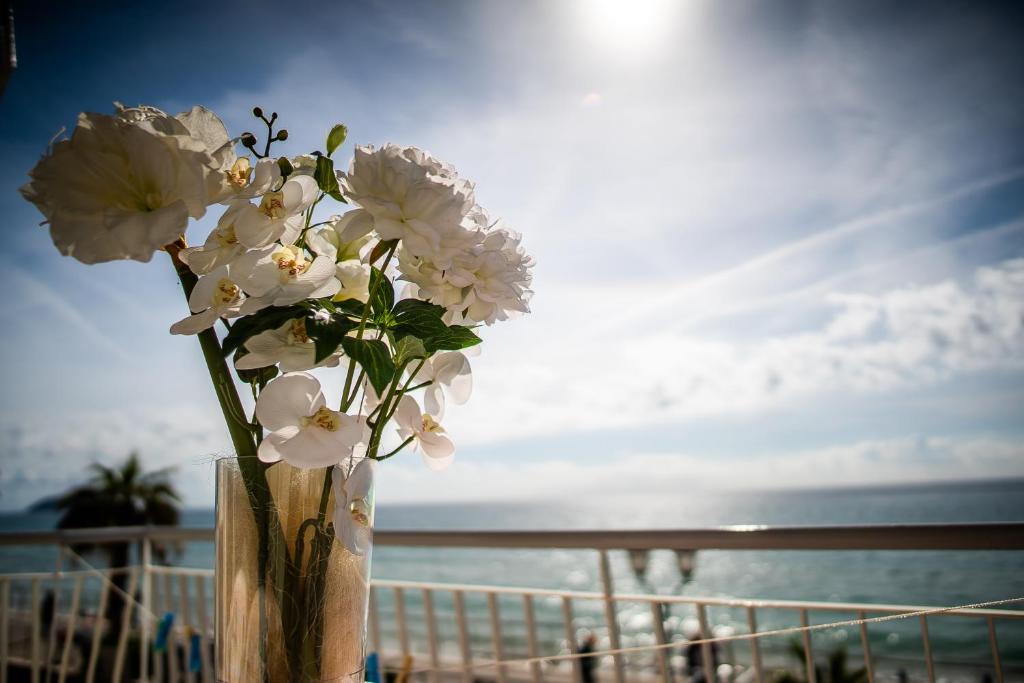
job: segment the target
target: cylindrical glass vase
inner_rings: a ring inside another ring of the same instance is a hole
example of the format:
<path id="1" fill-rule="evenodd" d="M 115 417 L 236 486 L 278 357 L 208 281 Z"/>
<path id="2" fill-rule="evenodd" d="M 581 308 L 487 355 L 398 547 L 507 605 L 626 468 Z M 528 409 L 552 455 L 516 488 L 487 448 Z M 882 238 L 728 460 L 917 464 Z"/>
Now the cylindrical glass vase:
<path id="1" fill-rule="evenodd" d="M 297 469 L 284 462 L 240 468 L 237 458 L 228 458 L 217 461 L 216 532 L 216 676 L 219 683 L 295 683 L 363 681 L 365 641 L 370 574 L 370 552 L 356 556 L 336 539 L 332 522 L 335 502 L 329 469 Z M 365 502 L 372 525 L 373 501 L 372 492 Z"/>

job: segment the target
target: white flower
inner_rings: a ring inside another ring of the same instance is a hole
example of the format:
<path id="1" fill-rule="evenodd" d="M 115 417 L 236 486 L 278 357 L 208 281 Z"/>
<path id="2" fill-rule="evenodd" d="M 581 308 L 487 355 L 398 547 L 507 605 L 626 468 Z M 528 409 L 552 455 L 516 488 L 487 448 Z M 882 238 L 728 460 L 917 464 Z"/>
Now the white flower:
<path id="1" fill-rule="evenodd" d="M 248 252 L 235 261 L 234 267 L 246 293 L 253 297 L 257 297 L 268 305 L 286 306 L 308 298 L 320 298 L 332 296 L 338 292 L 341 286 L 335 276 L 335 263 L 327 256 L 318 256 L 310 263 L 302 249 L 293 245 L 288 246 L 272 245 L 261 249 Z"/>
<path id="2" fill-rule="evenodd" d="M 335 467 L 332 477 L 332 487 L 335 499 L 335 506 L 333 520 L 336 536 L 351 553 L 358 556 L 364 555 L 370 550 L 372 539 L 373 517 L 373 485 L 375 461 L 364 458 L 356 464 L 350 475 L 346 478 L 341 467 Z"/>
<path id="3" fill-rule="evenodd" d="M 429 301 L 447 309 L 446 322 L 453 324 L 493 323 L 529 311 L 528 301 L 532 295 L 531 289 L 533 260 L 520 245 L 521 236 L 503 227 L 485 232 L 483 238 L 473 249 L 458 256 L 445 268 L 404 251 L 400 253 L 399 268 L 405 279 L 419 286 L 419 295 Z"/>
<path id="4" fill-rule="evenodd" d="M 430 414 L 421 413 L 419 406 L 411 396 L 405 395 L 400 401 L 393 416 L 398 426 L 398 434 L 404 441 L 411 437 L 422 453 L 424 462 L 432 469 L 439 470 L 448 466 L 454 457 L 455 447 L 443 428 Z"/>
<path id="5" fill-rule="evenodd" d="M 327 408 L 319 380 L 307 373 L 297 372 L 285 374 L 271 381 L 260 394 L 256 406 L 256 416 L 262 425 L 271 432 L 259 444 L 258 453 L 260 460 L 270 463 L 284 460 L 295 467 L 314 468 L 337 464 L 350 455 L 354 446 L 364 438 L 364 423 L 356 418 Z"/>
<path id="6" fill-rule="evenodd" d="M 478 240 L 479 226 L 468 216 L 474 206 L 472 185 L 458 177 L 452 168 L 415 148 L 403 148 L 390 144 L 376 151 L 372 146 L 357 147 L 351 168 L 345 179 L 346 194 L 373 216 L 376 233 L 384 240 L 401 239 L 405 249 L 417 257 L 428 258 L 442 267 L 453 257 Z"/>
<path id="7" fill-rule="evenodd" d="M 235 360 L 235 368 L 242 370 L 255 369 L 279 364 L 281 371 L 288 372 L 306 370 L 316 367 L 333 367 L 339 365 L 339 357 L 335 354 L 317 363 L 315 357 L 315 344 L 308 336 L 304 319 L 296 318 L 276 329 L 264 331 L 249 338 L 243 345 L 248 353 Z"/>
<path id="8" fill-rule="evenodd" d="M 240 212 L 249 203 L 245 202 L 236 202 L 223 213 L 216 228 L 211 232 L 202 246 L 183 249 L 179 254 L 180 259 L 189 266 L 193 273 L 200 275 L 206 274 L 218 266 L 229 264 L 246 251 L 246 247 L 239 242 L 236 235 L 235 222 Z"/>
<path id="9" fill-rule="evenodd" d="M 179 321 L 170 328 L 171 334 L 196 334 L 210 327 L 221 317 L 229 318 L 257 311 L 257 305 L 247 301 L 241 289 L 233 279 L 227 266 L 221 266 L 208 274 L 200 277 L 189 298 L 189 306 L 194 314 Z"/>
<path id="10" fill-rule="evenodd" d="M 47 220 L 54 243 L 61 252 L 89 264 L 119 259 L 149 261 L 155 251 L 176 240 L 185 230 L 189 217 L 200 218 L 205 212 L 211 187 L 223 173 L 222 164 L 231 156 L 207 148 L 217 144 L 224 125 L 209 111 L 198 108 L 180 116 L 196 127 L 202 137 L 195 137 L 184 122 L 153 108 L 139 108 L 113 116 L 83 112 L 70 139 L 58 141 L 30 172 L 31 181 L 20 191 L 37 206 Z"/>
<path id="11" fill-rule="evenodd" d="M 261 198 L 258 206 L 247 202 L 242 206 L 235 221 L 235 228 L 238 240 L 248 248 L 260 248 L 280 239 L 285 245 L 294 242 L 301 232 L 304 222 L 303 212 L 316 200 L 319 190 L 313 177 L 301 175 L 292 175 L 279 190 L 266 192 Z"/>
<path id="12" fill-rule="evenodd" d="M 336 264 L 335 276 L 340 284 L 340 290 L 334 295 L 333 300 L 338 301 L 349 299 L 354 299 L 365 303 L 369 297 L 369 285 L 372 271 L 371 266 L 356 259 L 349 259 Z"/>
<path id="13" fill-rule="evenodd" d="M 466 403 L 472 391 L 472 377 L 470 364 L 464 353 L 457 351 L 450 351 L 437 354 L 427 359 L 416 373 L 413 381 L 417 384 L 428 381 L 432 383 L 425 388 L 424 405 L 427 413 L 441 420 L 444 416 L 446 395 L 454 403 L 458 405 Z"/>
<path id="14" fill-rule="evenodd" d="M 370 234 L 373 229 L 373 217 L 363 209 L 358 209 L 339 216 L 332 216 L 329 223 L 325 226 L 308 232 L 306 238 L 307 243 L 315 254 L 329 256 L 336 261 L 359 259 L 364 249 L 371 240 Z"/>

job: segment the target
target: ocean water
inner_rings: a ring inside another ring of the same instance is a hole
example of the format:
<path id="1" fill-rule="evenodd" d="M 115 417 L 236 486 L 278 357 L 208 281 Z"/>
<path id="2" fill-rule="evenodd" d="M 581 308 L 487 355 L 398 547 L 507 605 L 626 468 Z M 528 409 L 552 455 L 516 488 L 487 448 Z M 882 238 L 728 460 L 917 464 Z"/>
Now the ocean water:
<path id="1" fill-rule="evenodd" d="M 672 498 L 567 501 L 559 503 L 378 506 L 376 522 L 379 529 L 582 529 L 677 528 L 743 524 L 800 525 L 1024 521 L 1024 480 L 947 485 L 777 492 L 707 493 L 682 490 Z M 611 552 L 613 578 L 617 592 L 677 594 L 722 597 L 893 603 L 947 606 L 1024 596 L 1024 552 L 894 551 L 701 551 L 692 580 L 681 583 L 673 552 L 655 550 L 644 582 L 633 575 L 625 552 Z M 380 578 L 599 591 L 597 554 L 592 551 L 376 548 L 373 559 L 373 576 Z M 976 680 L 992 667 L 985 621 L 965 618 L 931 617 L 928 624 L 939 673 L 950 679 Z M 881 673 L 907 668 L 911 681 L 924 675 L 919 666 L 923 649 L 918 622 L 906 620 L 873 626 L 868 630 Z M 1008 679 L 1024 679 L 1024 623 L 999 622 L 998 635 Z M 52 548 L 0 548 L 0 572 L 53 569 L 55 558 Z M 618 615 L 625 646 L 648 643 L 652 619 L 647 605 L 622 604 Z M 548 652 L 565 648 L 560 603 L 540 600 L 536 606 L 540 637 Z M 521 601 L 501 599 L 506 657 L 526 655 Z M 435 605 L 443 652 L 457 658 L 453 603 L 440 594 Z M 488 650 L 490 634 L 486 602 L 482 596 L 467 598 L 468 615 L 480 652 Z M 844 646 L 856 657 L 860 637 L 854 628 L 815 634 L 814 645 L 818 653 Z M 53 528 L 54 516 L 48 513 L 0 515 L 0 531 Z M 184 566 L 213 567 L 212 543 L 190 543 L 172 563 Z M 591 628 L 603 637 L 603 605 L 576 603 L 576 627 Z M 695 627 L 694 612 L 678 606 L 667 614 L 669 635 L 681 636 Z M 380 596 L 381 630 L 384 640 L 396 640 L 393 597 L 387 591 Z M 408 595 L 406 604 L 414 644 L 425 639 L 419 595 Z M 798 625 L 797 613 L 763 610 L 758 615 L 759 629 Z M 745 615 L 730 609 L 711 609 L 708 616 L 720 631 L 745 624 Z M 782 665 L 787 638 L 768 638 L 761 644 L 768 662 Z M 188 526 L 213 526 L 213 510 L 187 510 L 182 523 Z M 749 646 L 737 643 L 729 655 L 740 661 L 749 660 Z M 817 623 L 854 617 L 846 612 L 812 616 Z M 636 655 L 633 664 L 653 665 L 651 656 Z"/>

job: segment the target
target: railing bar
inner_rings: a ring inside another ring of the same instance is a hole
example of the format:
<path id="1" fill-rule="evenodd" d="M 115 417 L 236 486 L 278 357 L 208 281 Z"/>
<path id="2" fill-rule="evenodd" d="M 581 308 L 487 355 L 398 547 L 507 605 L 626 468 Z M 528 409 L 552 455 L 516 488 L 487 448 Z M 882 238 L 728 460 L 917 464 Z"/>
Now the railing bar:
<path id="1" fill-rule="evenodd" d="M 152 543 L 149 536 L 144 535 L 142 539 L 142 555 L 141 559 L 142 607 L 139 612 L 140 633 L 139 646 L 140 673 L 143 683 L 149 683 L 150 667 L 149 663 L 151 631 L 155 614 L 153 594 L 154 585 L 151 572 L 152 564 Z M 154 678 L 159 682 L 162 678 L 159 669 L 160 658 L 154 655 Z"/>
<path id="2" fill-rule="evenodd" d="M 7 683 L 8 673 L 9 641 L 9 620 L 10 598 L 10 582 L 5 580 L 0 580 L 0 683 Z"/>
<path id="3" fill-rule="evenodd" d="M 77 577 L 73 585 L 72 596 L 66 627 L 66 631 L 59 672 L 58 677 L 58 683 L 65 683 L 70 662 L 70 658 L 79 608 L 84 577 Z M 55 611 L 54 619 L 57 620 L 58 616 Z"/>
<path id="4" fill-rule="evenodd" d="M 1003 674 L 1001 658 L 994 619 L 991 617 L 986 619 L 993 661 L 995 678 L 995 683 L 1003 683 Z"/>
<path id="5" fill-rule="evenodd" d="M 503 648 L 499 608 L 497 601 L 497 595 L 492 592 L 487 595 L 488 608 L 489 612 L 492 638 L 492 647 L 495 658 L 498 662 L 504 661 L 504 652 Z M 505 683 L 506 679 L 506 671 L 504 665 L 499 663 L 496 668 L 496 676 L 498 683 Z"/>
<path id="6" fill-rule="evenodd" d="M 110 578 L 104 572 L 100 577 L 101 585 L 92 637 L 89 659 L 86 676 L 86 683 L 93 683 L 95 679 L 95 672 L 98 660 L 101 642 L 103 638 L 103 626 L 105 622 L 107 604 L 110 590 Z"/>
<path id="7" fill-rule="evenodd" d="M 395 602 L 396 619 L 401 651 L 403 657 L 410 655 L 407 627 L 406 614 L 404 600 L 404 593 L 402 588 L 394 588 L 393 591 Z"/>
<path id="8" fill-rule="evenodd" d="M 135 600 L 128 600 L 122 617 L 121 628 L 116 649 L 112 683 L 121 683 L 125 658 L 127 651 L 128 638 L 131 627 L 131 615 L 135 605 Z M 129 575 L 129 581 L 127 592 L 130 596 L 134 596 L 138 584 L 140 572 L 133 570 Z M 140 621 L 148 617 L 140 613 Z M 141 680 L 147 680 L 144 673 Z"/>
<path id="9" fill-rule="evenodd" d="M 608 631 L 611 650 L 620 650 L 619 630 L 616 611 L 616 607 L 613 596 L 614 592 L 610 563 L 607 550 L 600 550 L 599 555 L 599 569 L 604 603 L 605 619 Z M 624 683 L 625 679 L 624 662 L 622 655 L 617 653 L 613 657 L 616 683 Z"/>
<path id="10" fill-rule="evenodd" d="M 466 618 L 463 592 L 459 590 L 454 590 L 453 595 L 459 642 L 464 667 L 463 670 L 463 679 L 464 683 L 473 683 L 472 670 L 472 655 L 469 643 L 469 639 Z"/>
<path id="11" fill-rule="evenodd" d="M 537 641 L 536 624 L 534 609 L 533 596 L 525 592 L 522 596 L 527 639 L 528 657 L 535 658 L 539 656 L 539 650 Z M 531 678 L 533 683 L 542 683 L 543 679 L 542 669 L 539 662 L 530 662 Z"/>
<path id="12" fill-rule="evenodd" d="M 31 586 L 31 601 L 32 623 L 31 646 L 31 679 L 32 683 L 39 683 L 40 679 L 41 641 L 41 633 L 42 627 L 40 615 L 40 596 L 41 588 L 39 579 L 32 579 Z"/>
<path id="13" fill-rule="evenodd" d="M 179 601 L 182 633 L 184 640 L 184 662 L 183 673 L 188 683 L 195 683 L 195 673 L 191 671 L 192 645 L 191 633 L 193 629 L 190 606 L 190 594 L 188 576 L 179 573 L 178 578 Z"/>
<path id="14" fill-rule="evenodd" d="M 653 628 L 657 645 L 664 646 L 667 642 L 664 626 L 664 616 L 662 603 L 651 602 L 650 605 Z M 669 652 L 663 647 L 657 650 L 657 657 L 659 669 L 663 683 L 671 683 L 671 671 L 669 661 Z"/>
<path id="15" fill-rule="evenodd" d="M 381 656 L 381 644 L 380 621 L 378 598 L 378 589 L 371 585 L 369 591 L 369 628 L 373 652 L 377 653 L 379 661 Z"/>
<path id="16" fill-rule="evenodd" d="M 167 635 L 167 646 L 164 655 L 166 662 L 166 670 L 169 683 L 178 683 L 179 674 L 177 663 L 178 628 L 180 628 L 181 614 L 174 614 L 174 623 Z M 173 597 L 173 584 L 171 575 L 164 573 L 163 578 L 163 613 L 171 613 L 175 612 Z"/>
<path id="17" fill-rule="evenodd" d="M 440 680 L 437 671 L 440 665 L 438 655 L 437 632 L 437 628 L 434 610 L 432 591 L 428 589 L 423 589 L 422 594 L 423 599 L 427 633 L 431 665 L 433 669 L 430 673 L 430 680 L 436 683 Z"/>
<path id="18" fill-rule="evenodd" d="M 201 632 L 200 637 L 202 676 L 204 683 L 213 683 L 213 667 L 210 658 L 210 648 L 206 645 L 210 639 L 210 630 L 206 597 L 206 578 L 202 576 L 195 576 L 196 588 L 197 611 Z"/>
<path id="19" fill-rule="evenodd" d="M 874 666 L 869 637 L 868 638 L 867 624 L 863 622 L 866 618 L 866 613 L 862 610 L 857 612 L 857 618 L 861 621 L 859 628 L 863 653 L 865 670 L 867 677 L 867 683 L 874 683 Z"/>
<path id="20" fill-rule="evenodd" d="M 63 568 L 64 546 L 59 544 L 56 566 L 53 577 L 51 623 L 49 629 L 45 663 L 46 683 L 50 683 L 53 672 L 53 664 L 57 654 L 57 634 L 61 585 L 60 584 L 60 573 Z"/>
<path id="21" fill-rule="evenodd" d="M 152 573 L 147 571 L 150 588 L 150 608 L 153 615 L 150 636 L 145 648 L 146 653 L 152 652 L 152 669 L 153 679 L 158 683 L 162 683 L 165 673 L 164 668 L 165 658 L 151 648 L 155 645 L 156 636 L 160 621 L 166 611 L 164 607 L 163 589 L 160 583 Z"/>
<path id="22" fill-rule="evenodd" d="M 756 637 L 750 640 L 752 662 L 755 673 L 757 683 L 764 683 L 764 678 L 759 641 Z M 756 620 L 756 609 L 750 605 L 746 609 L 749 633 L 754 634 L 758 632 Z"/>
<path id="23" fill-rule="evenodd" d="M 802 639 L 804 650 L 806 675 L 808 683 L 815 683 L 816 679 L 816 673 L 814 663 L 814 658 L 810 631 L 804 630 L 802 633 Z M 805 628 L 809 626 L 808 610 L 804 609 L 800 609 L 800 625 Z"/>
<path id="24" fill-rule="evenodd" d="M 572 598 L 568 596 L 562 596 L 562 610 L 568 653 L 576 653 L 577 649 L 573 619 Z M 579 659 L 572 659 L 573 680 L 578 681 L 582 679 L 582 673 Z"/>
<path id="25" fill-rule="evenodd" d="M 935 677 L 934 664 L 926 615 L 919 616 L 922 637 L 928 677 L 929 683 L 935 683 Z"/>
<path id="26" fill-rule="evenodd" d="M 715 681 L 713 655 L 711 644 L 707 642 L 701 643 L 702 664 L 704 671 L 705 681 Z M 700 632 L 700 639 L 705 640 L 711 637 L 711 632 L 709 628 L 705 604 L 697 603 L 697 609 Z"/>

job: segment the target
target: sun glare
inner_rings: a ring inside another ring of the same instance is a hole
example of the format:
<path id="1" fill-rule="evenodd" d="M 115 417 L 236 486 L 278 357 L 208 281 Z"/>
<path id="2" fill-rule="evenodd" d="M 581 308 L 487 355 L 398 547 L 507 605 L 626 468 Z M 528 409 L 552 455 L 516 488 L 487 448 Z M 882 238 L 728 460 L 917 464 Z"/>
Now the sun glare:
<path id="1" fill-rule="evenodd" d="M 677 16 L 678 3 L 674 0 L 580 0 L 577 6 L 579 24 L 586 40 L 598 49 L 611 51 L 617 54 L 652 55 L 665 46 L 672 32 Z"/>

